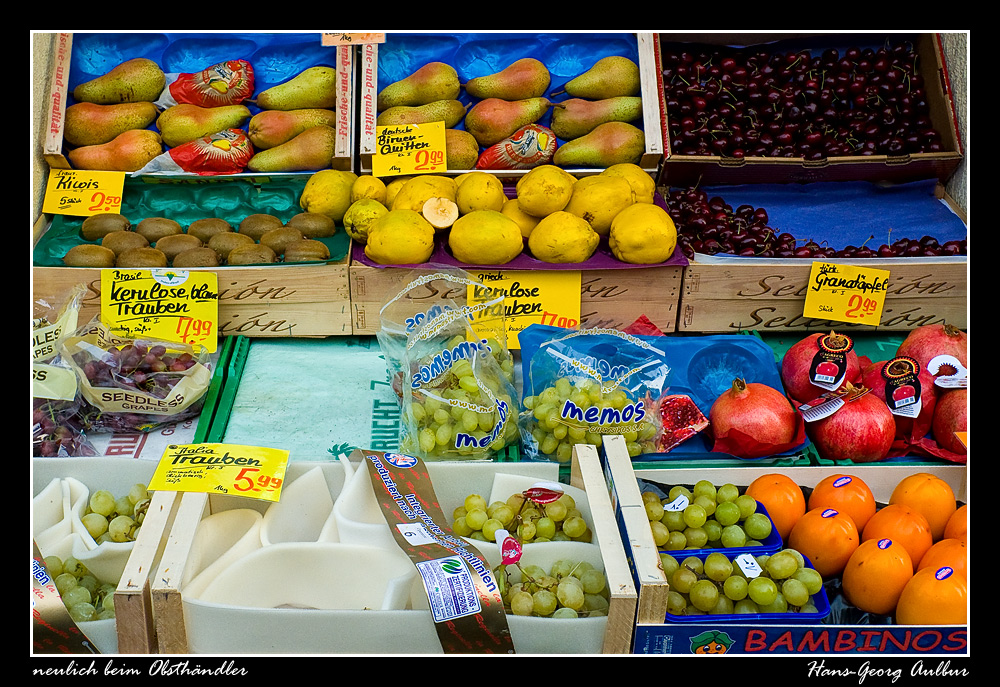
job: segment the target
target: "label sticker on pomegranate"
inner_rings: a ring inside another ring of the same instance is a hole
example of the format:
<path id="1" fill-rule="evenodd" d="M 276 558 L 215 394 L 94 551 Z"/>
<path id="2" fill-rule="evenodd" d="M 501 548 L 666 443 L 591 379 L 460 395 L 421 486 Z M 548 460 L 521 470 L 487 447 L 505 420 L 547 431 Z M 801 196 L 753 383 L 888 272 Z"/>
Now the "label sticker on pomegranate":
<path id="1" fill-rule="evenodd" d="M 968 370 L 958 359 L 951 355 L 941 354 L 931 359 L 928 363 L 928 372 L 935 377 L 935 385 L 945 389 L 968 388 Z"/>
<path id="2" fill-rule="evenodd" d="M 886 402 L 891 412 L 895 415 L 903 417 L 914 418 L 918 416 L 922 407 L 921 398 L 921 385 L 918 377 L 920 367 L 918 362 L 914 359 L 905 356 L 892 359 L 883 366 L 881 373 L 886 382 L 885 392 Z"/>
<path id="3" fill-rule="evenodd" d="M 840 334 L 830 334 L 819 337 L 817 342 L 818 350 L 810 366 L 809 379 L 816 386 L 832 391 L 837 389 L 843 383 L 847 369 L 847 354 L 853 349 L 854 343 L 850 337 Z"/>

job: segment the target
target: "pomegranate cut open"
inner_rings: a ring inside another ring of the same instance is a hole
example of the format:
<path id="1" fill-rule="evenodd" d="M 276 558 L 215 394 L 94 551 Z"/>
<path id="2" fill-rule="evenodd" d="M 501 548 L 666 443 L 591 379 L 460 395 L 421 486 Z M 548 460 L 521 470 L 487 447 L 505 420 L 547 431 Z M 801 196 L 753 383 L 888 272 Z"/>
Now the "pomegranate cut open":
<path id="1" fill-rule="evenodd" d="M 659 402 L 659 411 L 663 429 L 659 442 L 658 449 L 665 454 L 680 444 L 689 439 L 708 427 L 709 421 L 689 395 L 681 394 L 670 394 L 662 397 Z"/>

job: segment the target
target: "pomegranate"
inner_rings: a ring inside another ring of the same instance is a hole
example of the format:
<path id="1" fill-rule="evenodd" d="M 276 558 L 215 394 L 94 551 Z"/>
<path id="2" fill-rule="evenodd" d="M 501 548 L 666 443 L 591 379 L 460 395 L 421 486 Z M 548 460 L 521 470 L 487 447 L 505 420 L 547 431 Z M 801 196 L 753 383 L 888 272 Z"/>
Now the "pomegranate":
<path id="1" fill-rule="evenodd" d="M 668 452 L 681 443 L 708 427 L 709 421 L 690 397 L 683 394 L 673 394 L 662 397 L 659 402 L 659 409 L 662 425 L 662 433 L 659 444 L 659 450 L 664 453 Z"/>
<path id="2" fill-rule="evenodd" d="M 922 367 L 916 378 L 920 385 L 920 395 L 921 409 L 916 419 L 894 414 L 893 415 L 896 426 L 895 439 L 915 440 L 924 436 L 930 429 L 938 394 L 932 376 Z M 862 373 L 861 382 L 864 387 L 871 389 L 871 393 L 886 401 L 886 380 L 882 373 L 883 368 L 889 361 L 879 361 L 866 366 Z"/>
<path id="3" fill-rule="evenodd" d="M 935 356 L 945 354 L 953 356 L 961 362 L 963 366 L 968 367 L 967 352 L 967 334 L 953 325 L 945 324 L 931 324 L 918 327 L 910 332 L 897 349 L 897 355 L 911 357 L 918 361 L 923 369 L 927 369 L 928 363 Z M 943 368 L 938 374 L 946 372 Z"/>
<path id="4" fill-rule="evenodd" d="M 967 389 L 955 389 L 942 393 L 936 405 L 931 432 L 940 447 L 957 454 L 967 454 L 967 448 L 954 433 L 968 431 L 967 416 Z"/>
<path id="5" fill-rule="evenodd" d="M 828 335 L 819 333 L 809 336 L 792 345 L 782 358 L 780 374 L 787 393 L 796 402 L 803 403 L 817 398 L 828 390 L 812 383 L 810 379 L 810 369 L 817 354 L 820 350 L 819 344 L 821 337 L 829 336 L 834 345 L 846 344 L 849 338 L 832 332 Z M 846 353 L 846 374 L 843 381 L 852 382 L 858 381 L 861 372 L 859 358 L 853 348 Z"/>
<path id="6" fill-rule="evenodd" d="M 837 461 L 849 460 L 858 463 L 877 462 L 886 458 L 894 441 L 896 425 L 893 415 L 884 401 L 869 391 L 854 400 L 848 402 L 829 416 L 806 424 L 806 431 L 822 458 Z M 865 391 L 863 387 L 855 387 L 858 393 Z"/>
<path id="7" fill-rule="evenodd" d="M 784 394 L 768 385 L 760 383 L 747 383 L 742 379 L 736 378 L 730 389 L 723 392 L 714 402 L 708 414 L 713 433 L 717 436 L 725 436 L 735 429 L 761 444 L 782 445 L 791 442 L 795 435 L 799 415 L 793 408 Z"/>

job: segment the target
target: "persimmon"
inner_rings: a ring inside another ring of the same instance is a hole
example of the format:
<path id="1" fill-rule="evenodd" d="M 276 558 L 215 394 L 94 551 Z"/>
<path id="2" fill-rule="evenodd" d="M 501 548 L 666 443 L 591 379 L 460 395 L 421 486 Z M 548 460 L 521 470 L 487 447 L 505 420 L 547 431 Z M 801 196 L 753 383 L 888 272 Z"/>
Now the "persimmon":
<path id="1" fill-rule="evenodd" d="M 833 508 L 849 516 L 853 519 L 858 531 L 862 531 L 868 520 L 877 510 L 876 500 L 869 486 L 859 477 L 847 474 L 834 474 L 823 479 L 813 488 L 808 501 L 808 510 L 819 508 Z"/>
<path id="2" fill-rule="evenodd" d="M 818 508 L 807 511 L 792 527 L 787 543 L 788 547 L 797 550 L 809 559 L 815 569 L 825 578 L 837 576 L 842 572 L 850 557 L 860 543 L 860 535 L 852 518 L 832 508 Z"/>
<path id="3" fill-rule="evenodd" d="M 968 623 L 968 587 L 965 579 L 948 566 L 940 568 L 928 567 L 917 571 L 903 589 L 898 601 L 895 616 L 898 625 L 959 625 Z"/>
<path id="4" fill-rule="evenodd" d="M 940 540 L 948 521 L 957 509 L 956 497 L 950 485 L 938 476 L 928 473 L 916 473 L 901 480 L 894 489 L 889 500 L 889 504 L 902 503 L 922 513 L 929 523 L 934 541 Z"/>
<path id="5" fill-rule="evenodd" d="M 933 544 L 922 557 L 917 566 L 918 570 L 928 567 L 940 568 L 946 566 L 951 567 L 968 581 L 968 549 L 966 540 L 944 538 Z"/>
<path id="6" fill-rule="evenodd" d="M 943 534 L 943 539 L 956 539 L 967 540 L 968 518 L 968 504 L 964 504 L 958 507 L 954 514 L 950 517 Z"/>
<path id="7" fill-rule="evenodd" d="M 900 544 L 888 538 L 864 540 L 852 554 L 842 572 L 842 587 L 846 600 L 861 611 L 889 616 L 894 612 L 901 593 L 914 574 L 913 563 L 907 550 Z"/>
<path id="8" fill-rule="evenodd" d="M 861 542 L 873 539 L 891 539 L 904 547 L 909 554 L 915 571 L 918 563 L 933 543 L 930 526 L 925 517 L 918 511 L 904 504 L 897 503 L 888 505 L 878 511 L 869 520 L 862 532 Z"/>

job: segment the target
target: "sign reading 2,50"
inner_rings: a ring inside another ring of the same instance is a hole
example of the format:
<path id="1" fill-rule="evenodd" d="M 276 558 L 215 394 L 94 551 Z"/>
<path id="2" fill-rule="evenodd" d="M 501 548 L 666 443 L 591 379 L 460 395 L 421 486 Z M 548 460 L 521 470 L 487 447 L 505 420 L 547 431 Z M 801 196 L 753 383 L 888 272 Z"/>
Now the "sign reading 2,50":
<path id="1" fill-rule="evenodd" d="M 860 295 L 855 294 L 850 297 L 845 314 L 847 317 L 860 318 L 873 314 L 877 311 L 878 305 L 876 300 L 869 298 L 865 298 Z"/>
<path id="2" fill-rule="evenodd" d="M 119 196 L 111 196 L 99 191 L 98 191 L 92 195 L 92 203 L 87 210 L 92 211 L 99 211 L 121 206 L 122 198 Z"/>
<path id="3" fill-rule="evenodd" d="M 444 164 L 444 151 L 436 150 L 420 150 L 414 156 L 415 170 L 427 170 L 436 169 Z"/>
<path id="4" fill-rule="evenodd" d="M 255 468 L 243 468 L 234 479 L 234 488 L 239 491 L 261 491 L 278 489 L 282 482 L 281 478 L 268 475 L 262 474 L 253 479 L 249 473 L 256 473 L 261 471 Z"/>

